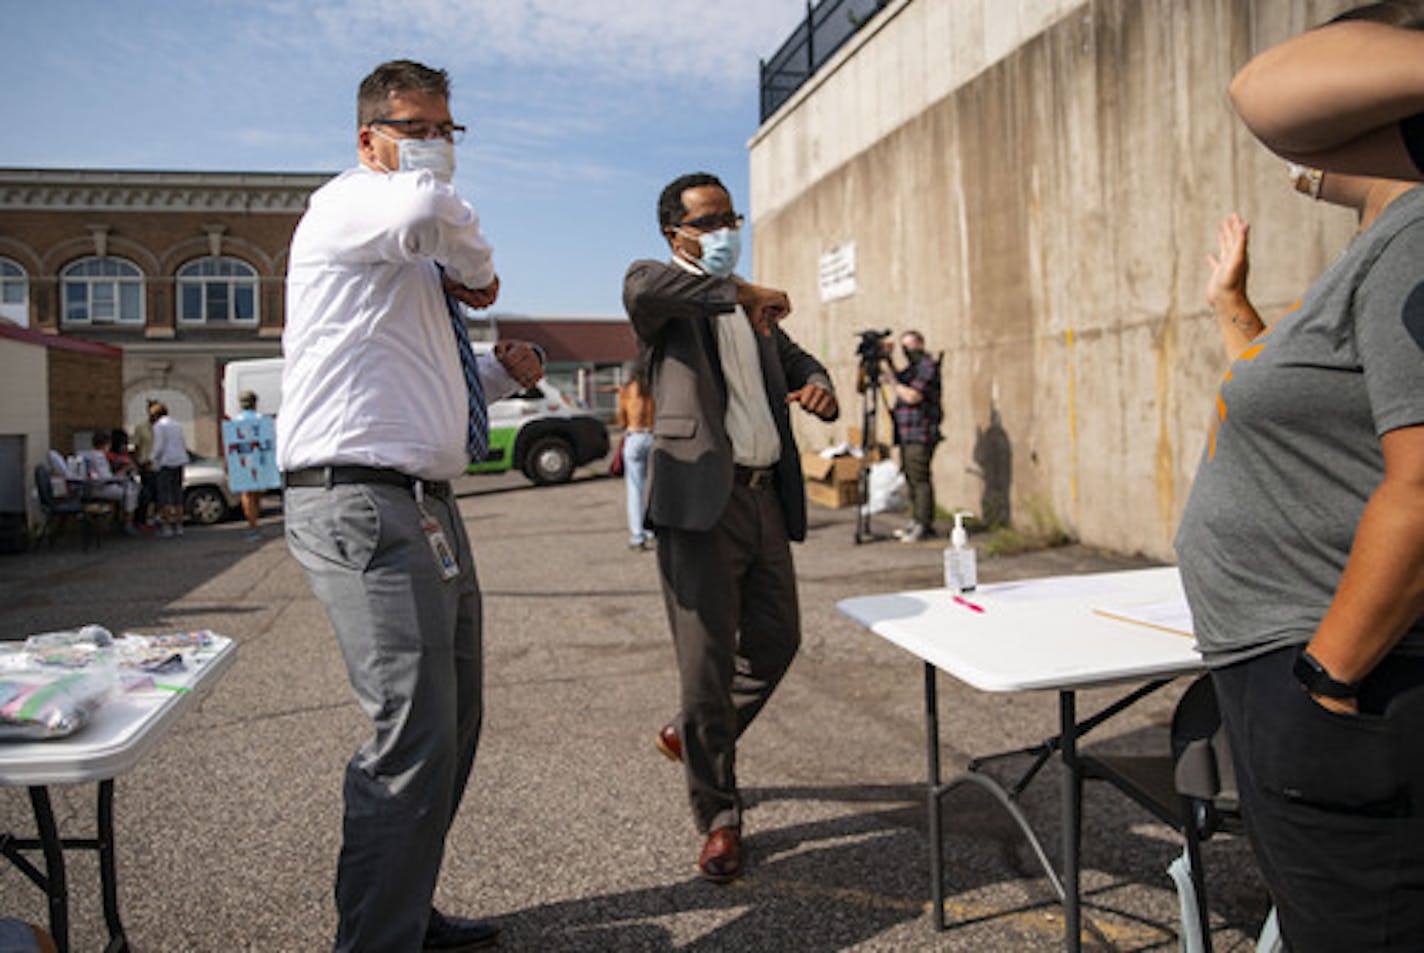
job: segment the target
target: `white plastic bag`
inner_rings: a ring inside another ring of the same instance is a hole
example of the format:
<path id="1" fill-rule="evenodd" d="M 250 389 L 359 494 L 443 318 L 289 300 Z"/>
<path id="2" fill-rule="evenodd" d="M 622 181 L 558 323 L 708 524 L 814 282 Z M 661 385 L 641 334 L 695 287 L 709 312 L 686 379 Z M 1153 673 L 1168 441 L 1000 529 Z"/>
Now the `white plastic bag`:
<path id="1" fill-rule="evenodd" d="M 866 511 L 872 514 L 882 512 L 903 510 L 906 505 L 907 484 L 900 467 L 892 461 L 885 460 L 874 464 L 869 469 L 869 484 Z"/>

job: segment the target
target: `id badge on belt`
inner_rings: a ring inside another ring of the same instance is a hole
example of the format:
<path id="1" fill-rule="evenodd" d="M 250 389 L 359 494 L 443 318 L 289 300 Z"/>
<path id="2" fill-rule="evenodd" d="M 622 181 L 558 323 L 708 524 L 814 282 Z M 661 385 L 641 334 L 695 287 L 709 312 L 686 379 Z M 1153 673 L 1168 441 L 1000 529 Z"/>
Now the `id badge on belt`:
<path id="1" fill-rule="evenodd" d="M 416 491 L 421 528 L 431 548 L 434 559 L 443 579 L 448 581 L 457 577 L 460 571 L 457 558 L 440 525 L 428 512 L 423 505 L 423 495 L 418 484 Z"/>

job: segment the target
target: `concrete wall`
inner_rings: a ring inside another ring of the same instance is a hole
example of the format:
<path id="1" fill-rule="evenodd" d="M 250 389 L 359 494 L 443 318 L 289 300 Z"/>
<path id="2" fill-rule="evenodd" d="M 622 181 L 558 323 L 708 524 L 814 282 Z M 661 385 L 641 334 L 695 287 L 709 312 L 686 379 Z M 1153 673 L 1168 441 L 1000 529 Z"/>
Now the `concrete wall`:
<path id="1" fill-rule="evenodd" d="M 997 415 L 1012 463 L 1010 493 L 1016 525 L 1057 524 L 1090 544 L 1166 557 L 1205 438 L 1212 397 L 1228 365 L 1202 294 L 1219 218 L 1236 208 L 1253 223 L 1251 292 L 1268 323 L 1290 305 L 1348 241 L 1354 218 L 1291 193 L 1280 162 L 1257 145 L 1235 119 L 1223 94 L 1231 75 L 1253 52 L 1338 12 L 1344 3 L 1270 0 L 1021 0 L 1013 4 L 914 0 L 893 6 L 760 130 L 751 147 L 755 279 L 788 289 L 795 309 L 786 329 L 831 367 L 848 413 L 836 427 L 803 423 L 802 442 L 813 448 L 839 438 L 856 422 L 854 333 L 863 328 L 918 328 L 945 357 L 946 440 L 934 461 L 940 506 L 980 509 L 984 483 L 976 473 L 975 448 Z M 819 255 L 848 240 L 856 244 L 857 293 L 840 301 L 819 301 Z M 954 85 L 933 100 L 918 91 Z M 884 119 L 910 112 L 891 128 Z"/>

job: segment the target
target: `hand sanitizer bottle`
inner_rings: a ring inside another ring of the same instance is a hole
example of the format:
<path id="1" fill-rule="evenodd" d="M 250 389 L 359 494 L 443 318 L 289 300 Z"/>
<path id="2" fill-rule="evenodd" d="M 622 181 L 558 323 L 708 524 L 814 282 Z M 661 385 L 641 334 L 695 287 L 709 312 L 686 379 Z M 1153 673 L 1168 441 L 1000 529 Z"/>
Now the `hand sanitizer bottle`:
<path id="1" fill-rule="evenodd" d="M 963 518 L 972 514 L 965 512 L 955 512 L 954 517 L 955 523 L 951 535 L 951 545 L 944 550 L 944 566 L 945 584 L 947 588 L 957 593 L 971 592 L 976 588 L 977 578 L 976 551 L 967 545 L 967 533 L 963 525 Z"/>

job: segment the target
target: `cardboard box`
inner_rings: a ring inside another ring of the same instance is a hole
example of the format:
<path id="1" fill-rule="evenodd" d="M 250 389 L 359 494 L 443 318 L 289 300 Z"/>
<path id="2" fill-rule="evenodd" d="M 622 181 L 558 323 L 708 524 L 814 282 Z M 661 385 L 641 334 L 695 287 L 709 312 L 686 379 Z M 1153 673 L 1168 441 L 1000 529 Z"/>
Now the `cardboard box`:
<path id="1" fill-rule="evenodd" d="M 858 482 L 861 463 L 860 458 L 848 455 L 830 458 L 822 457 L 817 453 L 803 452 L 801 461 L 803 473 L 808 482 L 833 483 Z"/>
<path id="2" fill-rule="evenodd" d="M 859 500 L 859 485 L 857 481 L 832 484 L 813 481 L 806 481 L 806 495 L 808 503 L 832 509 L 856 506 Z"/>
<path id="3" fill-rule="evenodd" d="M 860 458 L 848 455 L 830 458 L 822 457 L 818 453 L 804 452 L 801 460 L 808 502 L 828 508 L 838 508 L 857 505 L 859 501 L 859 480 L 862 462 Z"/>

